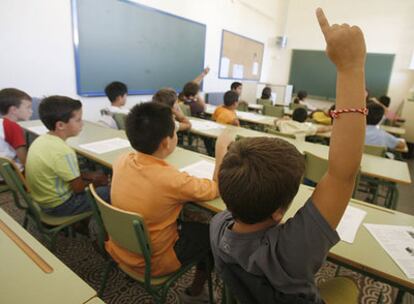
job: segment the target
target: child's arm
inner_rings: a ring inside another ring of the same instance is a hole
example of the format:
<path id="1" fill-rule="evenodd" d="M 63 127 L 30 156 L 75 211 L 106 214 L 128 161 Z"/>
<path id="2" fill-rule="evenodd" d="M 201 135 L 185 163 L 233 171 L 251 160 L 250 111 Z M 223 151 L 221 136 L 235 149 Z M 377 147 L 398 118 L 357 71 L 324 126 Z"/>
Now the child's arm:
<path id="1" fill-rule="evenodd" d="M 333 128 L 330 142 L 329 163 L 327 172 L 317 186 L 313 194 L 313 203 L 332 228 L 336 228 L 350 200 L 359 168 L 363 150 L 365 131 L 365 116 L 359 113 L 345 113 L 333 121 Z M 330 26 L 321 8 L 317 12 L 317 17 L 327 44 L 326 51 L 329 58 L 337 67 L 336 102 L 336 110 L 365 107 L 365 75 L 364 71 L 366 51 L 363 34 L 359 28 L 345 24 L 341 25 L 334 24 Z"/>
<path id="2" fill-rule="evenodd" d="M 234 140 L 234 136 L 231 136 L 231 135 L 228 130 L 224 130 L 218 137 L 216 141 L 215 148 L 215 169 L 214 171 L 213 180 L 218 183 L 218 176 L 220 167 L 223 159 L 226 153 L 227 153 L 228 147 Z"/>
<path id="3" fill-rule="evenodd" d="M 194 82 L 198 84 L 200 84 L 204 77 L 209 73 L 210 69 L 209 67 L 206 67 L 201 74 L 196 77 L 193 81 Z"/>
<path id="4" fill-rule="evenodd" d="M 26 146 L 20 146 L 14 151 L 16 151 L 16 155 L 22 165 L 25 165 L 27 157 L 27 150 Z"/>
<path id="5" fill-rule="evenodd" d="M 108 184 L 108 177 L 104 174 L 100 172 L 83 172 L 80 177 L 73 179 L 75 180 L 70 181 L 70 185 L 73 192 L 78 193 L 80 193 L 84 191 L 87 186 L 91 183 L 96 187 L 109 185 Z"/>
<path id="6" fill-rule="evenodd" d="M 238 126 L 240 126 L 240 122 L 239 119 L 236 118 L 233 122 L 232 125 L 240 127 Z"/>
<path id="7" fill-rule="evenodd" d="M 182 113 L 181 109 L 178 104 L 177 102 L 173 107 L 172 109 L 173 115 L 174 113 L 175 119 L 179 122 L 180 128 L 179 126 L 179 131 L 182 131 L 191 129 L 191 123 L 187 117 Z"/>

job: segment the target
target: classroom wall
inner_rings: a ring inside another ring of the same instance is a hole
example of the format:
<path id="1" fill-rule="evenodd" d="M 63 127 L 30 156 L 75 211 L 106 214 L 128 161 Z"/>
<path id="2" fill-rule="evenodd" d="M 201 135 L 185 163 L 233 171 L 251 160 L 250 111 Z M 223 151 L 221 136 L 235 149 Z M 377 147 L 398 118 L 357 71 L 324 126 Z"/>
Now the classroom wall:
<path id="1" fill-rule="evenodd" d="M 71 19 L 71 9 L 69 0 L 38 0 L 34 1 L 20 0 L 1 0 L 0 5 L 0 31 L 1 35 L 0 52 L 0 87 L 17 87 L 23 89 L 33 96 L 41 96 L 55 94 L 62 94 L 77 98 L 76 88 Z M 229 88 L 231 81 L 217 79 L 221 42 L 221 32 L 223 28 L 268 43 L 269 37 L 274 37 L 280 21 L 274 12 L 280 11 L 280 1 L 266 0 L 256 0 L 253 7 L 248 0 L 173 0 L 136 0 L 140 3 L 207 24 L 206 51 L 205 64 L 211 66 L 211 71 L 204 81 L 204 91 L 223 91 Z M 98 111 L 108 103 L 106 98 L 87 98 L 81 97 L 84 107 L 84 118 L 91 120 L 97 120 L 99 116 Z M 262 79 L 266 81 L 269 73 L 273 70 L 271 51 L 266 46 Z M 129 96 L 128 105 L 132 105 L 143 100 L 149 100 L 151 96 Z"/>
<path id="2" fill-rule="evenodd" d="M 414 49 L 414 0 L 400 0 L 396 1 L 386 0 L 349 0 L 345 1 L 335 0 L 290 0 L 288 10 L 287 27 L 288 45 L 286 49 L 276 51 L 276 64 L 279 73 L 271 73 L 273 83 L 284 83 L 288 81 L 292 49 L 316 49 L 320 50 L 325 48 L 325 44 L 314 15 L 315 8 L 319 6 L 323 7 L 328 18 L 334 23 L 346 23 L 359 25 L 364 32 L 366 39 L 367 51 L 375 53 L 392 53 L 396 54 L 389 87 L 389 94 L 392 99 L 392 107 L 396 107 L 407 96 L 409 88 L 414 85 L 414 71 L 408 69 L 412 53 Z"/>

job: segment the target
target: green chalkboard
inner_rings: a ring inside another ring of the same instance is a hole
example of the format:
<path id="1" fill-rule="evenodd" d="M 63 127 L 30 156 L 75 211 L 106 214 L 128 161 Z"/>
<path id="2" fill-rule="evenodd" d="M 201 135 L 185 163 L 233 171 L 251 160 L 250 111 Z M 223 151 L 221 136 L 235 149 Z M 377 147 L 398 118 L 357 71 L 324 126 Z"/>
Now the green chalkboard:
<path id="1" fill-rule="evenodd" d="M 77 94 L 87 96 L 97 96 L 104 95 L 104 89 L 107 84 L 113 81 L 121 81 L 127 84 L 129 94 L 151 94 L 163 87 L 172 87 L 179 90 L 187 82 L 195 78 L 204 69 L 204 61 L 206 25 L 148 7 L 129 0 L 72 0 L 73 26 L 77 87 Z"/>
<path id="2" fill-rule="evenodd" d="M 327 57 L 325 51 L 311 50 L 299 50 L 295 49 L 292 53 L 291 66 L 290 70 L 289 83 L 294 86 L 294 91 L 303 90 L 307 91 L 309 95 L 318 96 L 322 98 L 330 99 L 335 98 L 336 80 L 336 71 L 335 67 Z M 387 94 L 389 83 L 391 73 L 395 55 L 393 54 L 386 54 L 368 53 L 366 63 L 366 84 L 371 96 L 379 96 Z"/>

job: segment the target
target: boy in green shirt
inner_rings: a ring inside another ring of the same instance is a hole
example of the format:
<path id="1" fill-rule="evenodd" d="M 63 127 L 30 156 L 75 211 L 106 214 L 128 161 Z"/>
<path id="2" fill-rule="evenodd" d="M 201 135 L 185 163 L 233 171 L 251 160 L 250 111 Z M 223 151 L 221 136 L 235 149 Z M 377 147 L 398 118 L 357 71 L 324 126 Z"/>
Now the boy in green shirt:
<path id="1" fill-rule="evenodd" d="M 37 138 L 32 144 L 29 149 L 26 165 L 26 177 L 33 199 L 37 202 L 44 212 L 54 216 L 64 216 L 82 213 L 91 209 L 84 190 L 87 184 L 84 180 L 91 182 L 96 186 L 107 186 L 107 178 L 104 174 L 96 172 L 80 173 L 76 153 L 65 142 L 67 138 L 78 135 L 82 129 L 82 106 L 81 101 L 62 96 L 51 96 L 43 99 L 39 106 L 39 116 L 44 125 L 49 129 L 48 133 Z M 109 192 L 108 187 L 97 187 L 98 194 L 105 200 L 109 201 Z"/>

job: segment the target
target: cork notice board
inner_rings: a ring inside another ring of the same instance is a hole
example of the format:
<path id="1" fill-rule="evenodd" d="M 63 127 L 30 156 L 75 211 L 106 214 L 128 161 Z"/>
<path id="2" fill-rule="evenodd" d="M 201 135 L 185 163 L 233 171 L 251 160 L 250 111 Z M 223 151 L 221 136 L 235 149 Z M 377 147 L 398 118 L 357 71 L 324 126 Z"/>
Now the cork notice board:
<path id="1" fill-rule="evenodd" d="M 263 60 L 264 44 L 260 42 L 234 33 L 224 30 L 222 31 L 222 45 L 219 63 L 219 78 L 226 79 L 255 80 L 259 81 L 261 73 Z"/>

